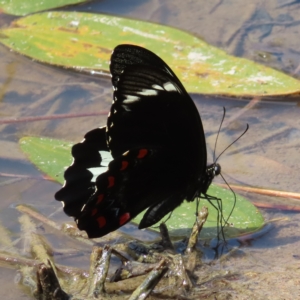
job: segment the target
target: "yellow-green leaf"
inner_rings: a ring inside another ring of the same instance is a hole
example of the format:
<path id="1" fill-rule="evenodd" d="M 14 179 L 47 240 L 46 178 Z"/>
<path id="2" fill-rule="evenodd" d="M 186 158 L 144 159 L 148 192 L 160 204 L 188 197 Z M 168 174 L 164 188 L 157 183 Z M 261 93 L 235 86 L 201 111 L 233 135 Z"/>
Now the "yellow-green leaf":
<path id="1" fill-rule="evenodd" d="M 300 94 L 300 81 L 275 70 L 266 67 L 245 59 L 231 56 L 188 33 L 180 30 L 161 25 L 105 15 L 73 12 L 47 12 L 29 16 L 15 21 L 10 27 L 2 30 L 0 41 L 14 50 L 42 62 L 67 67 L 72 67 L 79 70 L 89 70 L 99 72 L 108 72 L 109 61 L 112 50 L 116 45 L 124 43 L 136 44 L 150 49 L 166 61 L 180 78 L 189 92 L 241 96 L 261 96 Z"/>
<path id="2" fill-rule="evenodd" d="M 69 5 L 81 3 L 87 1 L 85 0 L 26 0 L 0 0 L 0 8 L 2 12 L 13 15 L 22 16 L 33 13 L 41 11 Z"/>

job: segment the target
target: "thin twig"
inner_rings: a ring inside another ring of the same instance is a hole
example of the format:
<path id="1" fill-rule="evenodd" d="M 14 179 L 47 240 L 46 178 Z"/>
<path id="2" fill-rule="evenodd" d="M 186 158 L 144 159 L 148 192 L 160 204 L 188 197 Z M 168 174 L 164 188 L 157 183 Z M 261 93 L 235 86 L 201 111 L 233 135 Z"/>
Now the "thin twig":
<path id="1" fill-rule="evenodd" d="M 242 191 L 260 194 L 265 195 L 273 196 L 278 197 L 290 198 L 299 199 L 300 201 L 300 194 L 291 192 L 274 190 L 259 188 L 249 187 L 230 184 L 230 185 L 233 189 Z M 223 187 L 227 187 L 227 185 L 218 183 L 219 186 Z"/>
<path id="2" fill-rule="evenodd" d="M 107 115 L 109 111 L 103 111 L 96 112 L 88 113 L 90 112 L 84 113 L 64 114 L 59 114 L 43 116 L 31 117 L 16 118 L 4 119 L 0 120 L 0 125 L 5 124 L 18 123 L 29 122 L 42 121 L 59 119 L 72 118 L 88 117 L 92 116 Z"/>

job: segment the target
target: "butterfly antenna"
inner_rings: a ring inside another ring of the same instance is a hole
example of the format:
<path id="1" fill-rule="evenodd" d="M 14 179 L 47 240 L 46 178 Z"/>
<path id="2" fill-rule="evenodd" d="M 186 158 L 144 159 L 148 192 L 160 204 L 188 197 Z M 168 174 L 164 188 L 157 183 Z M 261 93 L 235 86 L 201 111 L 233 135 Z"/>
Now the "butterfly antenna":
<path id="1" fill-rule="evenodd" d="M 226 245 L 226 241 L 224 231 L 224 227 L 227 225 L 230 218 L 232 214 L 236 204 L 236 195 L 235 193 L 229 185 L 221 173 L 220 174 L 222 178 L 233 194 L 234 196 L 234 203 L 232 208 L 229 214 L 226 219 L 224 218 L 223 213 L 222 200 L 218 198 L 214 197 L 210 197 L 206 194 L 205 197 L 217 211 L 217 236 L 218 242 L 220 239 L 220 234 L 221 236 Z M 249 127 L 248 123 L 246 127 L 246 128 L 242 134 L 231 143 L 219 154 L 217 158 L 216 157 L 215 152 L 216 154 L 216 147 L 220 131 L 221 131 L 222 125 L 224 121 L 226 113 L 226 110 L 224 106 L 223 109 L 223 115 L 219 128 L 215 142 L 213 157 L 214 164 L 216 164 L 221 155 L 236 142 L 248 131 Z M 217 205 L 213 204 L 212 200 L 217 200 Z M 219 245 L 219 241 L 217 247 L 217 249 Z"/>
<path id="2" fill-rule="evenodd" d="M 238 137 L 223 150 L 218 156 L 215 161 L 216 162 L 217 162 L 221 155 L 229 148 L 235 143 L 247 132 L 249 128 L 249 124 L 247 124 L 246 128 L 242 134 Z"/>
<path id="3" fill-rule="evenodd" d="M 216 148 L 219 135 L 220 131 L 221 131 L 222 125 L 224 121 L 226 113 L 226 110 L 224 106 L 223 108 L 223 116 L 219 126 L 218 133 L 217 131 L 217 136 L 215 142 L 213 154 L 213 162 L 217 162 L 216 161 L 215 157 L 216 158 L 215 152 L 216 154 Z M 218 155 L 218 157 L 217 160 L 219 157 Z"/>

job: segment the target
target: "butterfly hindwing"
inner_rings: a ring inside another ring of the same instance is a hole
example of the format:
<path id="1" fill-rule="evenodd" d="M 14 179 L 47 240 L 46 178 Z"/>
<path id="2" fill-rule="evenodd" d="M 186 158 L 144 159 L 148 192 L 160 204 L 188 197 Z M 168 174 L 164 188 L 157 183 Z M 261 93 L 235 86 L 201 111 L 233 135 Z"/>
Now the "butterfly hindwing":
<path id="1" fill-rule="evenodd" d="M 65 179 L 65 183 L 62 189 L 58 191 L 55 195 L 56 200 L 62 201 L 64 206 L 65 213 L 70 216 L 77 217 L 80 213 L 83 206 L 95 191 L 95 184 L 93 181 L 93 174 L 89 170 L 89 168 L 100 167 L 103 159 L 99 151 L 103 151 L 109 153 L 106 142 L 106 127 L 102 127 L 93 130 L 87 133 L 81 143 L 75 144 L 72 148 L 73 162 L 71 166 L 67 168 L 64 175 Z M 104 168 L 102 172 L 106 171 L 107 167 Z"/>
<path id="2" fill-rule="evenodd" d="M 83 208 L 81 213 L 75 218 L 79 229 L 86 231 L 90 238 L 102 236 L 124 225 L 141 212 L 150 206 L 154 206 L 159 203 L 172 201 L 171 205 L 164 208 L 164 212 L 161 217 L 162 217 L 177 206 L 183 201 L 184 178 L 170 176 L 170 170 L 175 174 L 174 162 L 172 158 L 168 158 L 168 154 L 164 149 L 158 148 L 153 149 L 141 148 L 131 150 L 116 158 L 110 163 L 107 171 L 96 178 L 96 191 Z M 150 226 L 157 222 L 151 213 L 144 223 Z M 154 169 L 160 170 L 157 173 L 152 171 Z M 174 194 L 178 195 L 175 197 L 169 197 Z"/>

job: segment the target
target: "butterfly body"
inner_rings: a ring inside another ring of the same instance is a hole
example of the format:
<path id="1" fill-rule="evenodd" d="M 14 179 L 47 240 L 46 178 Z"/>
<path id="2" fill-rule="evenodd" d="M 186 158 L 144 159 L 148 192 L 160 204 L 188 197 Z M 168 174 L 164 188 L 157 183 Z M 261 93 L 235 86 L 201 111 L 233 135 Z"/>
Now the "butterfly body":
<path id="1" fill-rule="evenodd" d="M 71 151 L 75 161 L 65 172 L 66 184 L 54 197 L 63 202 L 65 213 L 75 218 L 79 229 L 85 230 L 90 238 L 102 236 L 124 225 L 142 211 L 148 208 L 138 228 L 150 227 L 182 203 L 184 199 L 190 201 L 205 194 L 214 176 L 219 174 L 219 165 L 215 164 L 207 167 L 206 143 L 202 123 L 197 108 L 177 77 L 169 67 L 155 54 L 141 47 L 130 45 L 121 45 L 116 47 L 112 55 L 110 68 L 114 90 L 113 102 L 106 126 L 93 130 L 86 135 L 83 142 L 75 145 Z M 99 176 L 93 177 L 92 170 L 100 167 Z M 111 162 L 106 163 L 104 157 L 111 154 Z"/>

